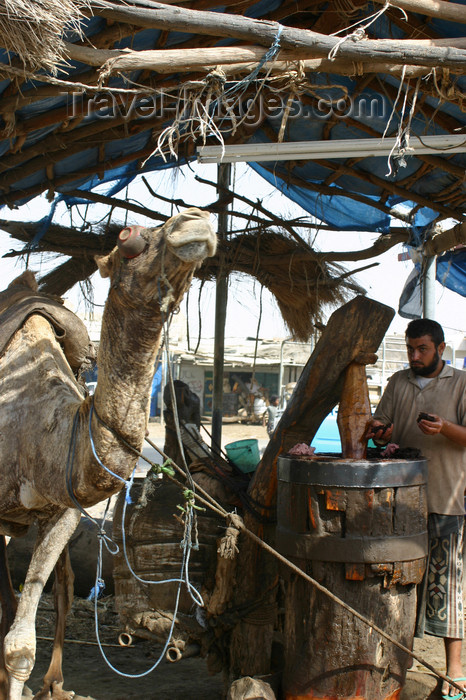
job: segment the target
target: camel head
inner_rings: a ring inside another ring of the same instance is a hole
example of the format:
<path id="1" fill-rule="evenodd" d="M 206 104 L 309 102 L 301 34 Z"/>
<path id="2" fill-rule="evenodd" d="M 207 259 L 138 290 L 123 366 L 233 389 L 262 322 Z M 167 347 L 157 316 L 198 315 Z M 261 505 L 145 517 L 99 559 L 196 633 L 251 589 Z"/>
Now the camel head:
<path id="1" fill-rule="evenodd" d="M 102 276 L 111 278 L 111 288 L 118 290 L 119 296 L 131 306 L 152 300 L 168 302 L 176 306 L 191 280 L 195 269 L 200 266 L 206 257 L 214 256 L 216 249 L 216 236 L 209 219 L 209 213 L 196 208 L 190 208 L 172 217 L 163 226 L 156 228 L 147 228 L 140 226 L 129 226 L 122 230 L 119 235 L 116 248 L 107 256 L 96 256 L 95 260 Z"/>

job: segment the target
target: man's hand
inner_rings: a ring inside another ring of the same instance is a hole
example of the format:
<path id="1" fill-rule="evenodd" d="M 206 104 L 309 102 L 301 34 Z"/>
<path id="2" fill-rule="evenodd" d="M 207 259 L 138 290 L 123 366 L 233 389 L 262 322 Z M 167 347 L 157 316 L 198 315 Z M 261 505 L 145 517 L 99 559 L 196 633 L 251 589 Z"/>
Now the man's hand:
<path id="1" fill-rule="evenodd" d="M 366 431 L 365 437 L 367 440 L 371 439 L 377 444 L 387 444 L 390 440 L 393 430 L 393 424 L 387 425 L 384 424 L 380 421 L 373 419 L 369 424 L 368 428 Z"/>
<path id="2" fill-rule="evenodd" d="M 457 424 L 443 418 L 435 414 L 429 414 L 435 420 L 429 421 L 423 419 L 418 422 L 418 426 L 423 433 L 427 435 L 436 435 L 440 434 L 455 443 L 463 447 L 466 447 L 466 426 Z"/>
<path id="3" fill-rule="evenodd" d="M 429 435 L 433 435 L 441 433 L 445 423 L 444 419 L 439 416 L 435 414 L 429 414 L 429 418 L 431 418 L 434 420 L 428 420 L 424 418 L 418 421 L 418 425 L 420 429 L 424 434 Z"/>

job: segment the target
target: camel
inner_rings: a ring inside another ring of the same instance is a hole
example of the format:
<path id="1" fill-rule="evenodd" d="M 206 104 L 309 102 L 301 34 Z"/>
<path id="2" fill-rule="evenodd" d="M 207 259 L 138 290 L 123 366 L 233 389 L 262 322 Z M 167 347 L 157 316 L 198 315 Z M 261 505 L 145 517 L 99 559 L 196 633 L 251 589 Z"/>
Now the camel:
<path id="1" fill-rule="evenodd" d="M 98 381 L 93 398 L 85 396 L 75 377 L 49 320 L 42 315 L 31 314 L 14 334 L 0 359 L 0 537 L 23 535 L 33 521 L 38 523 L 38 534 L 16 613 L 8 593 L 8 581 L 3 580 L 0 589 L 2 605 L 2 627 L 6 634 L 3 647 L 9 700 L 21 700 L 23 687 L 35 663 L 35 616 L 44 585 L 58 561 L 62 571 L 67 569 L 64 552 L 81 516 L 80 508 L 90 507 L 119 491 L 136 466 L 137 456 L 128 445 L 141 450 L 148 420 L 151 383 L 163 326 L 180 302 L 192 279 L 193 273 L 206 257 L 214 255 L 217 241 L 207 213 L 192 207 L 171 218 L 160 228 L 128 227 L 120 233 L 117 247 L 107 256 L 95 257 L 101 276 L 110 278 L 110 288 L 103 316 L 98 359 Z M 74 694 L 63 692 L 59 678 L 39 697 L 71 698 Z M 70 581 L 61 581 L 62 589 L 66 590 Z"/>

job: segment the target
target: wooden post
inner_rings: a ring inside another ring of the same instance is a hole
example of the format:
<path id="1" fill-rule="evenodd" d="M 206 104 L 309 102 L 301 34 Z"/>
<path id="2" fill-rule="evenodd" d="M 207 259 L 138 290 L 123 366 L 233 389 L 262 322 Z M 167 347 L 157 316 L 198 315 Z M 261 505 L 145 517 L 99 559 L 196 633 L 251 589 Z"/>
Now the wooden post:
<path id="1" fill-rule="evenodd" d="M 215 332 L 214 357 L 213 396 L 212 421 L 212 448 L 218 452 L 221 446 L 223 409 L 222 411 L 223 397 L 224 362 L 224 342 L 228 289 L 228 276 L 220 267 L 220 273 L 217 277 L 216 282 Z M 218 182 L 220 197 L 224 189 L 228 189 L 230 182 L 231 164 L 219 164 L 218 169 Z M 225 209 L 218 214 L 218 236 L 220 241 L 224 240 L 228 229 L 228 220 L 227 205 Z"/>
<path id="2" fill-rule="evenodd" d="M 371 409 L 365 369 L 365 364 L 375 364 L 377 356 L 372 353 L 366 353 L 358 356 L 347 368 L 338 411 L 337 422 L 340 434 L 342 449 L 342 454 L 344 458 L 362 459 L 366 457 L 367 441 L 364 437 L 371 417 Z"/>

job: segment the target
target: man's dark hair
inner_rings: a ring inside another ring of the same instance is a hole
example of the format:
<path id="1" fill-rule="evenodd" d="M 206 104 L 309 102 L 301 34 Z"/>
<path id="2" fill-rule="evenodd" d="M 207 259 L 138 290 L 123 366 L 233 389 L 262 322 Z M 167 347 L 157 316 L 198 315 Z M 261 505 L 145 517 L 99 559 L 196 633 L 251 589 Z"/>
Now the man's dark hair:
<path id="1" fill-rule="evenodd" d="M 441 325 L 436 321 L 429 319 L 415 319 L 408 324 L 406 331 L 406 338 L 418 338 L 425 335 L 429 335 L 437 348 L 444 340 L 444 333 Z"/>

